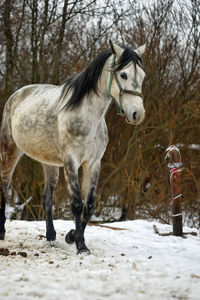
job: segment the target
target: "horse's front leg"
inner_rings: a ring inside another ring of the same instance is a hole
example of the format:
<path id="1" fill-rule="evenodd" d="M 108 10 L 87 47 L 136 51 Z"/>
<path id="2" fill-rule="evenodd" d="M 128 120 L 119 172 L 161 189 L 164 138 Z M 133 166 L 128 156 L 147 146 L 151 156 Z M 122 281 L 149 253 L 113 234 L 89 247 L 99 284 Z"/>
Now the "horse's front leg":
<path id="1" fill-rule="evenodd" d="M 69 236 L 69 232 L 66 237 L 66 242 L 71 243 L 75 241 L 77 249 L 77 254 L 84 252 L 91 253 L 85 244 L 84 233 L 82 226 L 81 218 L 83 210 L 83 206 L 78 180 L 78 166 L 76 166 L 75 160 L 69 159 L 65 162 L 64 168 L 65 176 L 68 183 L 68 190 L 70 195 L 71 201 L 71 208 L 75 218 L 75 230 L 71 230 L 73 237 L 73 241 L 68 240 Z"/>
<path id="2" fill-rule="evenodd" d="M 83 173 L 82 190 L 85 200 L 85 204 L 83 208 L 82 218 L 81 223 L 81 227 L 84 234 L 85 229 L 90 218 L 94 211 L 94 204 L 96 196 L 96 189 L 98 181 L 100 170 L 100 162 L 97 162 L 99 163 L 95 163 L 92 167 L 90 166 L 89 168 L 88 164 L 83 165 Z M 73 230 L 70 230 L 66 237 L 66 242 L 70 244 L 74 242 L 75 240 L 76 231 L 72 229 Z"/>
<path id="3" fill-rule="evenodd" d="M 83 166 L 83 181 L 82 185 L 83 193 L 85 196 L 86 201 L 84 206 L 82 220 L 82 227 L 83 231 L 84 231 L 87 225 L 87 224 L 91 217 L 93 213 L 95 208 L 94 205 L 96 197 L 96 190 L 100 172 L 100 162 L 96 162 L 92 167 L 88 168 L 88 166 Z"/>

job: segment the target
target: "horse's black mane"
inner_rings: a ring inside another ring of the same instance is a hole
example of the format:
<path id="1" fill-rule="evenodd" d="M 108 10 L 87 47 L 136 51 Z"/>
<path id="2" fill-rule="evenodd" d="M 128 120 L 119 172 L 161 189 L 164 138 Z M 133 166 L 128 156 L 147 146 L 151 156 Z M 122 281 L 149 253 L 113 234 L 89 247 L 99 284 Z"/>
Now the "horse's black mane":
<path id="1" fill-rule="evenodd" d="M 62 92 L 60 99 L 63 99 L 72 88 L 72 94 L 70 98 L 63 108 L 69 109 L 73 109 L 79 106 L 85 96 L 90 94 L 91 91 L 95 92 L 98 96 L 97 83 L 98 85 L 98 80 L 101 75 L 104 65 L 107 60 L 113 53 L 111 49 L 105 49 L 99 54 L 97 56 L 87 67 L 87 68 L 77 75 L 73 75 L 69 77 L 65 80 Z M 120 58 L 115 65 L 114 70 L 117 71 L 121 70 L 130 63 L 134 63 L 135 66 L 138 65 L 140 66 L 142 61 L 138 54 L 134 51 L 127 47 L 126 47 L 123 52 Z"/>

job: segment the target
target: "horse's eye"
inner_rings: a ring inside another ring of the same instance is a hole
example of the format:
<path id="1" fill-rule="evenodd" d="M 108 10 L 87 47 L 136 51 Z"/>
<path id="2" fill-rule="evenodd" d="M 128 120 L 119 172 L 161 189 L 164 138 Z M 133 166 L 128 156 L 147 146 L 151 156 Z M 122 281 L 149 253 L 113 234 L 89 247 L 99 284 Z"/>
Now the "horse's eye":
<path id="1" fill-rule="evenodd" d="M 124 72 L 120 74 L 121 78 L 125 79 L 126 81 L 127 79 L 128 78 L 126 73 Z"/>

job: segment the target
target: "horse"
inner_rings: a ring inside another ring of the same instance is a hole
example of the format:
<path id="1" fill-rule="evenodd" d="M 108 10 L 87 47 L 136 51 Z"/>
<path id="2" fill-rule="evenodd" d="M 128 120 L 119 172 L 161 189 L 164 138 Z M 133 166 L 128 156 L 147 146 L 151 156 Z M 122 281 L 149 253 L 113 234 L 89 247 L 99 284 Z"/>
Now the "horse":
<path id="1" fill-rule="evenodd" d="M 70 197 L 70 203 L 75 222 L 75 229 L 71 229 L 66 235 L 65 240 L 68 244 L 76 243 L 77 254 L 85 252 L 89 255 L 90 251 L 86 245 L 84 234 L 87 224 L 94 210 L 96 191 L 102 159 L 108 143 L 108 132 L 105 120 L 105 115 L 112 100 L 116 102 L 119 114 L 123 116 L 129 124 L 138 125 L 143 121 L 145 114 L 143 102 L 142 85 L 145 75 L 142 65 L 142 55 L 145 51 L 145 44 L 134 50 L 129 47 L 121 47 L 109 40 L 109 48 L 103 50 L 81 73 L 68 77 L 61 85 L 41 84 L 33 84 L 22 87 L 10 96 L 4 108 L 0 133 L 0 172 L 1 178 L 0 193 L 1 197 L 0 220 L 0 240 L 5 239 L 5 207 L 12 176 L 16 165 L 23 154 L 41 163 L 43 167 L 45 182 L 43 206 L 45 211 L 46 229 L 46 239 L 51 242 L 56 240 L 56 232 L 54 228 L 52 216 L 52 208 L 55 188 L 58 180 L 59 172 L 59 167 L 63 167 L 65 179 Z M 78 169 L 82 166 L 82 180 L 80 189 Z"/>

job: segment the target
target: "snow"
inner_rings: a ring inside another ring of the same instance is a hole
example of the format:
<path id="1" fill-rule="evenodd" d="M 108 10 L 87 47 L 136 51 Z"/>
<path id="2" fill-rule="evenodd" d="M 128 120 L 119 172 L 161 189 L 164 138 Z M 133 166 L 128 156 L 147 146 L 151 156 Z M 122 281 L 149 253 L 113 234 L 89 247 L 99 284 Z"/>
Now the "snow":
<path id="1" fill-rule="evenodd" d="M 55 226 L 57 233 L 57 241 L 53 247 L 45 240 L 45 222 L 7 221 L 6 225 L 7 233 L 5 240 L 0 242 L 0 248 L 7 248 L 10 254 L 6 256 L 0 255 L 0 299 L 17 300 L 41 299 L 50 300 L 74 299 L 79 300 L 98 300 L 105 299 L 109 300 L 166 299 L 200 299 L 200 236 L 187 235 L 187 238 L 171 236 L 160 236 L 154 233 L 153 227 L 154 223 L 161 232 L 166 233 L 172 230 L 171 226 L 143 220 L 128 221 L 108 224 L 103 225 L 119 229 L 96 226 L 88 226 L 86 230 L 86 243 L 92 254 L 77 255 L 75 246 L 66 244 L 64 240 L 66 234 L 75 224 L 71 221 L 55 220 Z M 16 254 L 20 252 L 27 252 L 27 258 Z M 184 231 L 191 231 L 191 228 L 184 228 Z"/>

